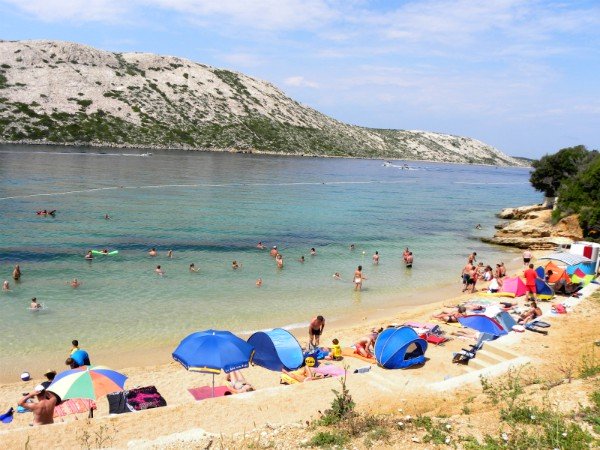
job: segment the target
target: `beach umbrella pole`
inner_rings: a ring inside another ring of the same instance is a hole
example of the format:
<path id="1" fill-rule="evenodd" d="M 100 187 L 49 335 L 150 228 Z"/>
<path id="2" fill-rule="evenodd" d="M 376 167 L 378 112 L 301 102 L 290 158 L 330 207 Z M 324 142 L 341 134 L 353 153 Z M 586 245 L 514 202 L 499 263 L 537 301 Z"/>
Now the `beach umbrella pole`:
<path id="1" fill-rule="evenodd" d="M 212 377 L 212 397 L 214 397 L 214 392 L 215 380 L 215 376 L 213 372 Z"/>

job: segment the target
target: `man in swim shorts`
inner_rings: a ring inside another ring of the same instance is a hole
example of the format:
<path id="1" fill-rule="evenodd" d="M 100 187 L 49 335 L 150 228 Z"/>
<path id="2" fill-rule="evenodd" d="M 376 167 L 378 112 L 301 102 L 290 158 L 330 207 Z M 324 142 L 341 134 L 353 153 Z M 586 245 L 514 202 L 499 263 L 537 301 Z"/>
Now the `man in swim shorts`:
<path id="1" fill-rule="evenodd" d="M 54 407 L 60 403 L 57 395 L 49 391 L 46 391 L 42 385 L 38 385 L 35 390 L 26 395 L 18 402 L 18 406 L 30 411 L 33 413 L 33 426 L 45 425 L 54 423 L 53 417 L 54 413 Z M 35 403 L 28 401 L 34 397 L 36 397 L 38 401 Z"/>
<path id="2" fill-rule="evenodd" d="M 325 325 L 325 320 L 322 315 L 318 315 L 318 316 L 312 319 L 309 325 L 309 346 L 317 347 L 319 346 L 320 338 L 323 332 Z"/>
<path id="3" fill-rule="evenodd" d="M 529 247 L 523 253 L 523 262 L 524 266 L 528 266 L 530 262 L 532 257 L 532 254 Z"/>
<path id="4" fill-rule="evenodd" d="M 530 300 L 537 301 L 536 292 L 536 280 L 539 278 L 536 271 L 534 269 L 534 265 L 530 263 L 528 269 L 524 271 L 524 275 L 526 282 L 525 281 L 526 293 Z"/>
<path id="5" fill-rule="evenodd" d="M 406 257 L 405 262 L 407 268 L 412 268 L 413 262 L 413 253 L 411 252 L 410 251 Z"/>
<path id="6" fill-rule="evenodd" d="M 373 264 L 378 265 L 380 256 L 379 255 L 378 251 L 375 251 L 375 252 L 372 258 L 373 260 Z"/>

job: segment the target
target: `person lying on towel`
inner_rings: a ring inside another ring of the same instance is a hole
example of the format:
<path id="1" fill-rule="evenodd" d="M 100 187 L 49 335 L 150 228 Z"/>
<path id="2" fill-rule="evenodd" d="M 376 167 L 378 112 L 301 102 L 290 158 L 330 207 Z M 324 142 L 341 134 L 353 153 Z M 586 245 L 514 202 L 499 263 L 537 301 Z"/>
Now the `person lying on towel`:
<path id="1" fill-rule="evenodd" d="M 231 372 L 226 375 L 226 381 L 229 386 L 230 390 L 236 393 L 240 393 L 247 392 L 256 390 L 251 384 L 247 382 L 241 371 L 237 370 Z"/>
<path id="2" fill-rule="evenodd" d="M 376 330 L 377 329 L 372 329 L 370 334 L 367 335 L 358 340 L 354 345 L 355 347 L 355 353 L 367 358 L 374 358 L 374 348 L 375 342 L 378 336 L 382 329 Z"/>
<path id="3" fill-rule="evenodd" d="M 282 380 L 288 377 L 292 380 L 296 382 L 302 382 L 311 381 L 317 379 L 324 378 L 321 374 L 316 373 L 307 365 L 293 371 L 288 371 L 282 368 Z M 290 384 L 288 381 L 286 384 Z"/>

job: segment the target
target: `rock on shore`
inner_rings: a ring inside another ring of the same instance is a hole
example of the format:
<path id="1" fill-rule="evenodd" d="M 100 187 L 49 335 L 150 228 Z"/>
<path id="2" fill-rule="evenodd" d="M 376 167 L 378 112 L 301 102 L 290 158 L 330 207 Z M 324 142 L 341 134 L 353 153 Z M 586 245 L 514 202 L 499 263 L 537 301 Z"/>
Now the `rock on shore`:
<path id="1" fill-rule="evenodd" d="M 573 215 L 562 219 L 553 226 L 551 216 L 553 211 L 541 205 L 532 205 L 515 208 L 506 208 L 498 214 L 498 218 L 510 220 L 495 226 L 498 230 L 493 237 L 481 239 L 485 242 L 522 248 L 530 248 L 536 250 L 552 249 L 559 245 L 583 239 L 582 231 L 578 221 L 578 215 Z"/>

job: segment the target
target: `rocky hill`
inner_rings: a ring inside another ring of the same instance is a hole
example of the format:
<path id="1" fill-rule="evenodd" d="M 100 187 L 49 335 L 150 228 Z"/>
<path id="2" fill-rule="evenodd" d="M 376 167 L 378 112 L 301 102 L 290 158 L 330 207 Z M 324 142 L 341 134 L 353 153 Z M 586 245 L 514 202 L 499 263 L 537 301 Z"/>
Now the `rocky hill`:
<path id="1" fill-rule="evenodd" d="M 469 138 L 418 131 L 372 129 L 344 124 L 293 100 L 272 84 L 235 72 L 219 69 L 180 58 L 143 53 L 112 53 L 73 43 L 53 41 L 0 41 L 0 141 L 9 142 L 73 143 L 77 144 L 271 152 L 309 155 L 375 157 L 505 165 L 524 164 L 479 141 Z"/>

